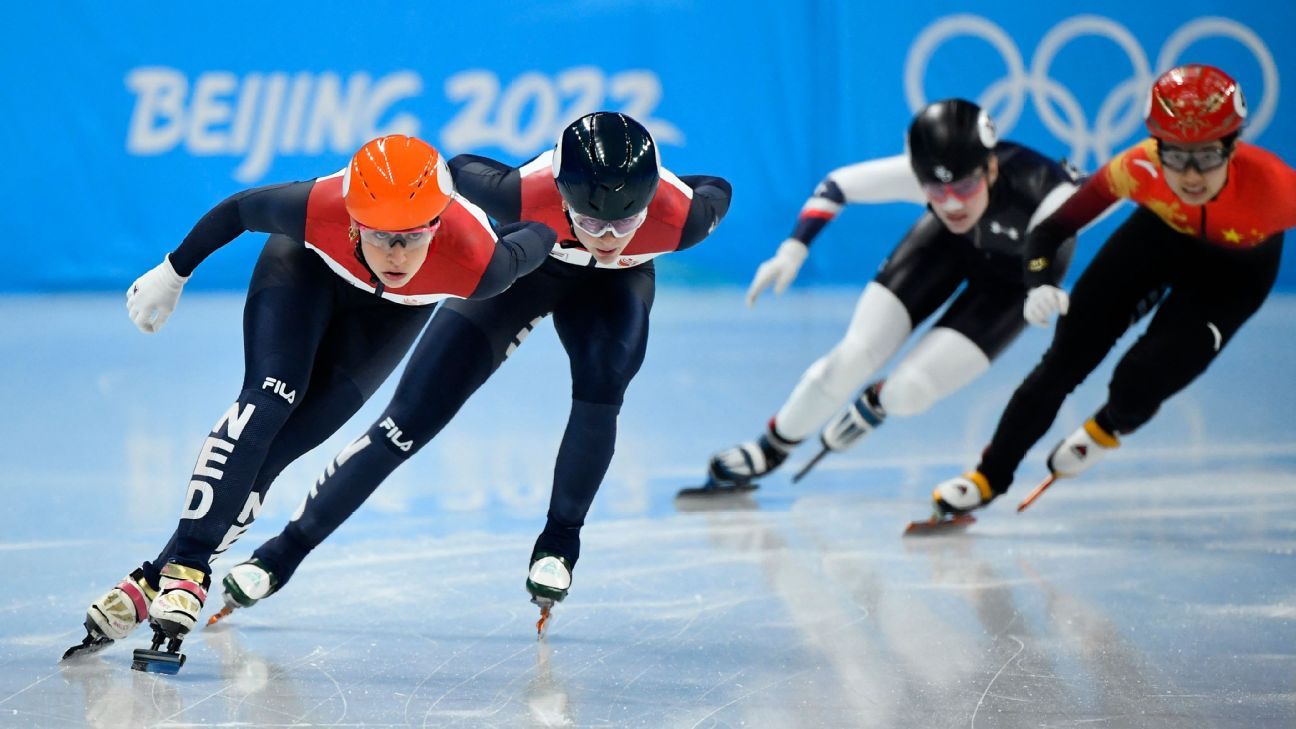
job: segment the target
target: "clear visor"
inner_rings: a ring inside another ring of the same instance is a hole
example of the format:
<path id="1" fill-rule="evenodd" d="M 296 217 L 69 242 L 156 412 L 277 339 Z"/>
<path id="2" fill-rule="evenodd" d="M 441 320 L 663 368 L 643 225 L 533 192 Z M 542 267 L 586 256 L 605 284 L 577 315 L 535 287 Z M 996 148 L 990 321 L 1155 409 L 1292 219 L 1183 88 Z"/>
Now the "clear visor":
<path id="1" fill-rule="evenodd" d="M 922 188 L 925 195 L 934 202 L 942 202 L 950 198 L 955 198 L 964 201 L 976 195 L 980 190 L 986 178 L 984 172 L 978 171 L 971 175 L 947 184 L 935 183 L 923 183 Z"/>
<path id="2" fill-rule="evenodd" d="M 599 237 L 610 231 L 617 237 L 624 237 L 634 232 L 645 222 L 647 215 L 647 208 L 633 216 L 611 220 L 607 220 L 583 215 L 574 211 L 570 211 L 571 218 L 574 225 L 587 234 L 594 237 Z"/>
<path id="3" fill-rule="evenodd" d="M 1184 172 L 1190 167 L 1194 168 L 1199 172 L 1206 172 L 1217 168 L 1225 164 L 1228 159 L 1228 149 L 1222 146 L 1216 146 L 1192 149 L 1187 149 L 1169 146 L 1162 146 L 1160 150 L 1160 159 L 1163 167 L 1178 172 Z"/>
<path id="4" fill-rule="evenodd" d="M 440 226 L 441 221 L 437 217 L 430 225 L 426 226 L 397 231 L 387 231 L 367 227 L 357 221 L 356 223 L 362 243 L 379 248 L 393 248 L 399 245 L 408 250 L 424 248 L 430 244 Z"/>

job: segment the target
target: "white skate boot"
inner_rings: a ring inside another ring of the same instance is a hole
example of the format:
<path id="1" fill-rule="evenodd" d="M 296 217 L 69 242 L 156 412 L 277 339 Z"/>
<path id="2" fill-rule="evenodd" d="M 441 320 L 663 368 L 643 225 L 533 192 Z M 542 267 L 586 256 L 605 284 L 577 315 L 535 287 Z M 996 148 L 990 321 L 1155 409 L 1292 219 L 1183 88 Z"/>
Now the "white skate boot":
<path id="1" fill-rule="evenodd" d="M 184 638 L 196 625 L 207 596 L 207 590 L 210 585 L 210 576 L 200 570 L 169 562 L 160 572 L 159 591 L 149 607 L 149 621 L 154 633 L 151 649 L 136 649 L 132 669 L 148 672 L 177 674 L 186 657 L 178 652 Z M 168 644 L 165 651 L 158 650 L 164 641 Z"/>
<path id="2" fill-rule="evenodd" d="M 251 607 L 259 601 L 268 597 L 278 590 L 278 580 L 259 559 L 253 558 L 234 566 L 222 580 L 224 605 L 221 610 L 210 618 L 207 624 L 212 625 L 231 614 L 235 609 Z"/>
<path id="3" fill-rule="evenodd" d="M 563 600 L 567 594 L 572 582 L 571 567 L 567 559 L 561 556 L 546 552 L 536 552 L 532 558 L 525 587 L 532 598 L 532 602 L 540 607 L 541 615 L 536 625 L 538 637 L 542 637 L 554 604 Z"/>
<path id="4" fill-rule="evenodd" d="M 148 606 L 158 591 L 148 584 L 141 569 L 137 569 L 89 606 L 84 623 L 88 633 L 82 643 L 67 650 L 64 655 L 64 660 L 79 654 L 96 652 L 129 635 L 148 615 Z"/>
<path id="5" fill-rule="evenodd" d="M 935 513 L 942 515 L 963 514 L 981 508 L 992 500 L 995 496 L 986 477 L 976 471 L 970 471 L 960 476 L 944 481 L 936 486 L 932 496 Z"/>
<path id="6" fill-rule="evenodd" d="M 1120 445 L 1118 438 L 1102 429 L 1092 417 L 1081 427 L 1061 441 L 1054 449 L 1048 458 L 1047 465 L 1052 474 L 1058 477 L 1076 477 L 1091 467 L 1107 453 Z"/>
<path id="7" fill-rule="evenodd" d="M 881 383 L 873 383 L 864 389 L 857 399 L 849 404 L 824 426 L 820 434 L 821 450 L 792 477 L 793 483 L 797 483 L 825 456 L 831 452 L 843 452 L 853 447 L 856 443 L 883 423 L 886 416 L 879 399 Z"/>

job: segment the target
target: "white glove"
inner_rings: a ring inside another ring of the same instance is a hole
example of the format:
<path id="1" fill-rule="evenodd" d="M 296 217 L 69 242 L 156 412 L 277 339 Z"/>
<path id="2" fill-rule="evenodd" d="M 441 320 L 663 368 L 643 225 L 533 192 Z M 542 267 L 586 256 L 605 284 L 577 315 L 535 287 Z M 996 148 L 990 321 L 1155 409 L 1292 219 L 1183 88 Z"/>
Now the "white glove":
<path id="1" fill-rule="evenodd" d="M 127 292 L 127 305 L 129 317 L 142 332 L 153 333 L 160 329 L 174 310 L 188 277 L 179 276 L 167 257 L 163 262 L 135 280 Z"/>
<path id="2" fill-rule="evenodd" d="M 772 284 L 775 294 L 781 295 L 796 277 L 808 254 L 808 246 L 795 238 L 788 238 L 780 246 L 774 256 L 761 264 L 756 273 L 746 295 L 746 303 L 749 308 L 753 306 L 757 296 Z"/>
<path id="3" fill-rule="evenodd" d="M 1053 285 L 1041 285 L 1031 289 L 1026 298 L 1023 309 L 1023 316 L 1029 323 L 1039 327 L 1047 328 L 1051 326 L 1053 315 L 1066 315 L 1069 307 L 1069 297 L 1067 293 Z"/>

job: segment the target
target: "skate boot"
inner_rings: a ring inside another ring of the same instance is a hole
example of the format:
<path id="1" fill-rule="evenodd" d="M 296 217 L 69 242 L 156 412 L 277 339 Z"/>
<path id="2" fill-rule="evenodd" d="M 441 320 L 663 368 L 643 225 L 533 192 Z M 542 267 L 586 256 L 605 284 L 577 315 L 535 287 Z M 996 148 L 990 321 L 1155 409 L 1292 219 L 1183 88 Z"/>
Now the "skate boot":
<path id="1" fill-rule="evenodd" d="M 554 604 L 561 601 L 566 597 L 572 581 L 570 562 L 564 557 L 540 550 L 532 555 L 526 586 L 532 602 L 540 608 L 540 617 L 536 625 L 538 638 L 543 637 Z"/>
<path id="2" fill-rule="evenodd" d="M 223 592 L 223 608 L 208 620 L 207 625 L 211 626 L 232 613 L 235 609 L 251 607 L 259 601 L 268 597 L 278 590 L 278 581 L 274 574 L 258 558 L 252 558 L 234 566 L 222 580 Z"/>
<path id="3" fill-rule="evenodd" d="M 77 655 L 94 653 L 129 635 L 148 616 L 148 605 L 158 592 L 148 584 L 141 569 L 135 570 L 118 584 L 90 605 L 84 622 L 87 634 L 81 643 L 68 649 L 63 656 L 63 660 Z"/>
<path id="4" fill-rule="evenodd" d="M 939 534 L 963 529 L 977 521 L 971 512 L 988 504 L 996 496 L 990 487 L 988 480 L 979 471 L 972 471 L 938 484 L 933 492 L 933 515 L 927 520 L 910 522 L 904 531 L 905 535 Z"/>
<path id="5" fill-rule="evenodd" d="M 1109 451 L 1119 447 L 1119 441 L 1116 436 L 1108 433 L 1091 418 L 1081 427 L 1061 441 L 1048 457 L 1047 465 L 1051 473 L 1056 477 L 1074 477 L 1080 475 L 1103 457 Z"/>
<path id="6" fill-rule="evenodd" d="M 184 665 L 185 655 L 178 653 L 183 639 L 197 624 L 210 584 L 210 576 L 199 570 L 169 562 L 161 571 L 159 591 L 149 607 L 149 622 L 154 631 L 151 648 L 135 650 L 132 668 L 139 671 L 175 674 Z M 165 641 L 166 651 L 158 650 Z"/>
<path id="7" fill-rule="evenodd" d="M 842 452 L 854 446 L 859 440 L 882 424 L 885 418 L 885 413 L 880 403 L 879 396 L 881 383 L 874 383 L 865 388 L 859 397 L 825 425 L 820 434 L 821 449 L 792 479 L 793 483 L 799 482 L 820 460 L 830 452 Z"/>
<path id="8" fill-rule="evenodd" d="M 716 453 L 711 459 L 708 471 L 708 481 L 701 486 L 681 489 L 676 496 L 683 497 L 725 495 L 752 491 L 758 487 L 753 480 L 770 473 L 784 462 L 792 450 L 800 441 L 787 440 L 776 434 L 772 422 L 765 432 L 756 440 L 743 443 Z"/>
<path id="9" fill-rule="evenodd" d="M 995 496 L 986 477 L 977 471 L 971 471 L 962 475 L 945 481 L 937 485 L 933 492 L 933 501 L 934 515 L 942 517 L 967 513 L 983 507 L 991 501 Z"/>

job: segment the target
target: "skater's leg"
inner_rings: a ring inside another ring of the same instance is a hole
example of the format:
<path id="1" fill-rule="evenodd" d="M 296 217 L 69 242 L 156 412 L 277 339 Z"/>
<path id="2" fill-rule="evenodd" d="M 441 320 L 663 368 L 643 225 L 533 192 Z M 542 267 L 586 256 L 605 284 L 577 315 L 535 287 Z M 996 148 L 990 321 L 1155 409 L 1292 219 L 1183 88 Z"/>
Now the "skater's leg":
<path id="1" fill-rule="evenodd" d="M 247 521 L 260 507 L 260 499 L 251 489 L 276 436 L 295 408 L 310 396 L 308 388 L 317 352 L 335 309 L 333 276 L 318 258 L 290 239 L 272 235 L 255 269 L 244 314 L 245 370 L 243 388 L 233 406 L 217 421 L 198 456 L 175 537 L 174 549 L 167 561 L 208 573 L 208 563 L 228 536 L 240 530 L 238 523 Z"/>
<path id="2" fill-rule="evenodd" d="M 533 551 L 560 555 L 573 567 L 580 557 L 580 530 L 614 453 L 618 416 L 627 387 L 642 365 L 646 350 L 655 286 L 652 269 L 632 269 L 598 277 L 584 290 L 563 300 L 555 311 L 555 327 L 569 356 L 572 381 L 572 406 L 555 465 L 553 489 L 545 527 L 537 540 Z"/>
<path id="3" fill-rule="evenodd" d="M 1162 403 L 1193 381 L 1207 369 L 1240 328 L 1266 300 L 1276 278 L 1281 251 L 1282 234 L 1257 248 L 1243 251 L 1221 251 L 1203 247 L 1194 251 L 1193 258 L 1171 286 L 1171 292 L 1163 301 L 1144 334 L 1121 359 L 1112 376 L 1108 400 L 1095 417 L 1097 424 L 1112 435 L 1130 434 L 1153 417 Z"/>
<path id="4" fill-rule="evenodd" d="M 275 577 L 277 588 L 286 584 L 305 557 L 349 517 L 391 473 L 433 439 L 493 371 L 490 348 L 483 333 L 457 312 L 445 309 L 436 314 L 413 352 L 390 403 L 366 432 L 341 450 L 330 462 L 283 531 L 257 549 L 252 556 L 263 563 Z"/>
<path id="5" fill-rule="evenodd" d="M 1173 233 L 1154 214 L 1139 208 L 1115 231 L 1082 275 L 1072 291 L 1069 313 L 1059 320 L 1052 343 L 1037 366 L 1015 391 L 977 468 L 995 494 L 1003 493 L 1012 481 L 1015 470 L 1027 451 L 1050 427 L 1066 396 L 1101 362 L 1132 321 L 1139 303 L 1165 285 L 1170 243 L 1166 233 Z"/>
<path id="6" fill-rule="evenodd" d="M 308 553 L 346 520 L 389 474 L 435 436 L 446 425 L 472 393 L 515 351 L 518 345 L 551 308 L 563 282 L 543 268 L 521 280 L 503 294 L 485 301 L 456 301 L 446 304 L 433 318 L 411 356 L 391 402 L 368 432 L 342 450 L 330 463 L 284 530 L 255 551 L 254 558 L 264 563 L 273 574 L 277 587 L 285 584 Z"/>
<path id="7" fill-rule="evenodd" d="M 860 298 L 844 337 L 831 351 L 811 365 L 774 418 L 774 428 L 786 441 L 799 442 L 817 429 L 861 388 L 899 349 L 915 327 L 945 303 L 967 276 L 969 266 L 961 253 L 962 246 L 933 215 L 926 214 L 910 231 L 884 263 L 875 280 L 868 285 Z"/>

